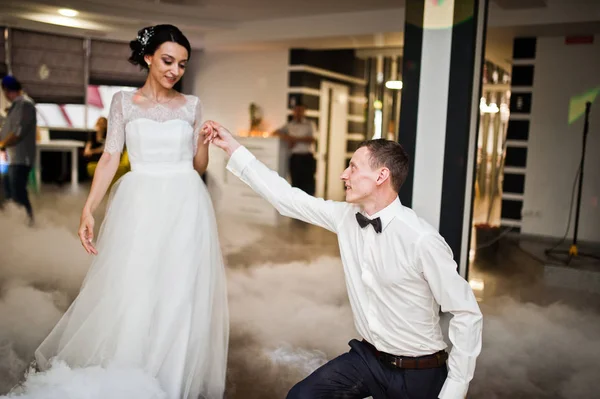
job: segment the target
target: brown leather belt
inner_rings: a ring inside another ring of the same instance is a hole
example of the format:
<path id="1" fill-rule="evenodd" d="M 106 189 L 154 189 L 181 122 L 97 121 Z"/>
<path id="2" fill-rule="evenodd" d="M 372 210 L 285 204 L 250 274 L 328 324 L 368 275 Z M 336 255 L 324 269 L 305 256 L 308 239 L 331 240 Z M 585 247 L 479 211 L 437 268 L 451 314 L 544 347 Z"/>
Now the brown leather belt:
<path id="1" fill-rule="evenodd" d="M 363 343 L 371 350 L 382 363 L 390 365 L 397 368 L 408 369 L 426 369 L 435 368 L 443 366 L 448 358 L 448 355 L 446 351 L 440 351 L 431 355 L 429 355 L 418 357 L 414 357 L 398 356 L 379 351 L 371 344 L 367 341 L 363 339 Z"/>

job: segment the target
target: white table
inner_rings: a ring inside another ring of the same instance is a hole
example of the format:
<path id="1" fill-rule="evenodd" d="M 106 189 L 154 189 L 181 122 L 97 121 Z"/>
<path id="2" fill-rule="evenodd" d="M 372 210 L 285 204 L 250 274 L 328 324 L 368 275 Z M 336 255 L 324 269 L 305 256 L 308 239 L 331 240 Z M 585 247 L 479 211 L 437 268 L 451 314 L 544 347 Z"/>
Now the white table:
<path id="1" fill-rule="evenodd" d="M 46 141 L 41 141 L 37 143 L 36 166 L 36 179 L 38 188 L 41 187 L 41 151 L 58 152 L 71 152 L 71 184 L 72 188 L 76 188 L 78 183 L 78 149 L 85 146 L 85 142 L 74 140 L 50 140 Z M 63 159 L 63 170 L 66 163 Z"/>

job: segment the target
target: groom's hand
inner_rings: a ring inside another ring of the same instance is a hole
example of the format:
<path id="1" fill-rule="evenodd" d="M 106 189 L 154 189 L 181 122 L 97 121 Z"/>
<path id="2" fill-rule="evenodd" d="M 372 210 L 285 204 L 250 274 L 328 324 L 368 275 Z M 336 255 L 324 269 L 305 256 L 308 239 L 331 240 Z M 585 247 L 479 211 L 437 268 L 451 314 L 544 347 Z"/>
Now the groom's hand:
<path id="1" fill-rule="evenodd" d="M 205 136 L 205 140 L 210 142 L 225 151 L 230 157 L 236 149 L 240 147 L 240 144 L 236 141 L 231 133 L 224 127 L 218 123 L 213 121 L 206 121 L 206 130 L 203 130 Z"/>

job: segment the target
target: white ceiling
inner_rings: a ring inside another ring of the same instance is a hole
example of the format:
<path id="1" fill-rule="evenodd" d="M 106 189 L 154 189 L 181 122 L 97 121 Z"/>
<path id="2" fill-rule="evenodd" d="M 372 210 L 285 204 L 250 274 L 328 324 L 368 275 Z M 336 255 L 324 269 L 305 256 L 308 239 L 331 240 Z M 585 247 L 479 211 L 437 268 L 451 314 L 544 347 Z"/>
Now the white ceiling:
<path id="1" fill-rule="evenodd" d="M 83 29 L 77 29 L 96 36 L 113 36 L 121 32 L 137 31 L 140 27 L 161 23 L 171 23 L 184 27 L 195 33 L 234 28 L 240 24 L 248 22 L 284 18 L 294 18 L 328 14 L 380 10 L 403 7 L 403 0 L 319 0 L 143 0 L 124 1 L 120 0 L 2 0 L 0 11 L 0 23 L 22 26 L 40 23 L 40 15 L 57 16 L 58 8 L 71 8 L 80 12 L 77 20 L 81 21 Z M 40 26 L 41 29 L 62 29 L 58 27 L 47 26 Z M 53 24 L 44 22 L 43 25 Z"/>
<path id="2" fill-rule="evenodd" d="M 178 26 L 186 33 L 195 48 L 217 50 L 300 47 L 319 48 L 335 48 L 396 47 L 403 46 L 404 0 L 124 0 L 0 0 L 0 24 L 43 31 L 119 40 L 130 40 L 141 27 L 161 23 L 170 23 Z M 489 11 L 488 34 L 488 55 L 501 64 L 509 65 L 512 40 L 516 34 L 560 35 L 568 33 L 600 33 L 600 0 L 492 0 Z M 74 19 L 80 26 L 64 27 L 51 18 L 58 18 L 58 8 L 73 8 L 81 13 Z"/>

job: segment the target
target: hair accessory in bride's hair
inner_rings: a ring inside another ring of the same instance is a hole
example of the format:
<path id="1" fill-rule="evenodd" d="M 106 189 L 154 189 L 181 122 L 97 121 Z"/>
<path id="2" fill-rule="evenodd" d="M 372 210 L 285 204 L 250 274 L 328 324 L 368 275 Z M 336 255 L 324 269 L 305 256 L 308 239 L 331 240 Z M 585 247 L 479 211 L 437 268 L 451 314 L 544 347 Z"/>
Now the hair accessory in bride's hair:
<path id="1" fill-rule="evenodd" d="M 145 49 L 150 40 L 154 33 L 154 27 L 149 27 L 144 29 L 142 34 L 138 35 L 137 38 L 138 42 L 141 44 L 140 55 L 145 55 Z"/>

